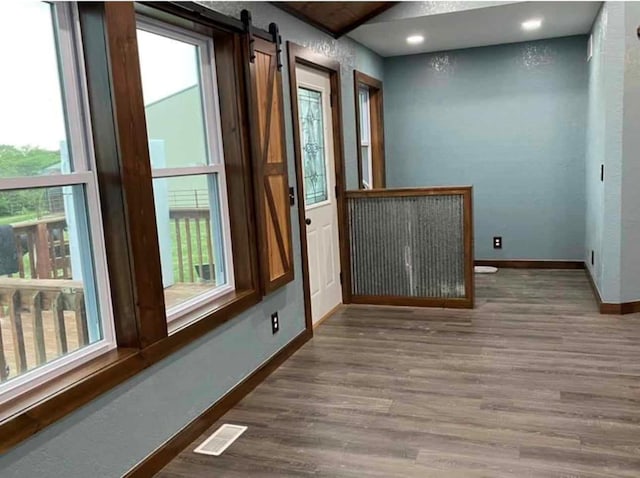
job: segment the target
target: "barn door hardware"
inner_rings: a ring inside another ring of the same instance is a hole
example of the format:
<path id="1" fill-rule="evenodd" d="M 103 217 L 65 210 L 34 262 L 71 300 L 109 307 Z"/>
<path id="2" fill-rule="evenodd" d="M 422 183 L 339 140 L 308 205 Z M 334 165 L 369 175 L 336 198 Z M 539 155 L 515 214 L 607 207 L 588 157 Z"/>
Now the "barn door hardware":
<path id="1" fill-rule="evenodd" d="M 247 36 L 248 50 L 249 59 L 251 63 L 254 63 L 256 57 L 255 52 L 255 42 L 253 30 L 252 19 L 251 13 L 245 9 L 241 13 L 241 20 L 244 26 L 244 30 Z"/>
<path id="2" fill-rule="evenodd" d="M 269 27 L 269 31 L 273 38 L 273 41 L 276 46 L 276 50 L 277 66 L 278 71 L 281 71 L 282 67 L 282 39 L 279 33 L 279 29 L 277 23 L 270 23 Z"/>

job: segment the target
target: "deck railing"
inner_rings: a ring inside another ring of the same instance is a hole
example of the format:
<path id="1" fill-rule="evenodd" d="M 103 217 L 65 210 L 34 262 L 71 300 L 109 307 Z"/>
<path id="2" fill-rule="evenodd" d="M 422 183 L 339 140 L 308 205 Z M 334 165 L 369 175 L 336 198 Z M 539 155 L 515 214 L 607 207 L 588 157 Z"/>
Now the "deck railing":
<path id="1" fill-rule="evenodd" d="M 78 349 L 88 344 L 89 340 L 84 292 L 81 283 L 68 280 L 39 279 L 35 280 L 0 277 L 0 381 L 16 376 L 74 350 Z"/>
<path id="2" fill-rule="evenodd" d="M 0 382 L 16 376 L 88 344 L 89 339 L 83 287 L 81 282 L 72 280 L 69 233 L 65 216 L 54 216 L 12 225 L 17 250 L 18 264 L 18 273 L 8 277 L 0 277 Z M 177 262 L 177 282 L 195 282 L 199 280 L 214 280 L 214 255 L 210 211 L 206 208 L 172 208 L 169 213 L 173 238 L 174 257 Z"/>
<path id="3" fill-rule="evenodd" d="M 18 277 L 28 279 L 72 279 L 71 263 L 67 224 L 64 216 L 56 216 L 12 225 L 16 244 L 18 259 Z M 170 227 L 174 236 L 173 250 L 177 261 L 177 282 L 196 282 L 196 279 L 214 280 L 214 256 L 210 212 L 209 208 L 171 208 L 169 214 L 171 223 Z"/>
<path id="4" fill-rule="evenodd" d="M 206 208 L 176 208 L 169 211 L 172 232 L 175 236 L 174 248 L 177 252 L 177 282 L 196 282 L 196 276 L 203 280 L 214 280 L 214 259 L 210 210 Z"/>
<path id="5" fill-rule="evenodd" d="M 56 216 L 12 225 L 16 243 L 18 258 L 18 273 L 21 278 L 40 279 L 71 279 L 71 266 L 69 252 L 69 244 L 67 234 L 67 224 L 64 216 Z"/>
<path id="6" fill-rule="evenodd" d="M 348 238 L 350 253 L 350 264 L 348 282 L 351 294 L 350 301 L 354 303 L 418 306 L 461 307 L 473 307 L 473 242 L 472 187 L 451 187 L 447 188 L 418 188 L 347 191 Z"/>

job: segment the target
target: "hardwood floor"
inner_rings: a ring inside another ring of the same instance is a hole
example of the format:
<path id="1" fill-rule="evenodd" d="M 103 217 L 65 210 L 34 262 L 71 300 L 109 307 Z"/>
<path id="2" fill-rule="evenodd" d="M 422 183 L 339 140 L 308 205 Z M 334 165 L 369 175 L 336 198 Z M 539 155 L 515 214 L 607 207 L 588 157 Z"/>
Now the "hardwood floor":
<path id="1" fill-rule="evenodd" d="M 477 308 L 473 310 L 418 309 L 358 306 L 345 307 L 319 327 L 314 338 L 158 475 L 164 478 L 187 477 L 276 477 L 301 476 L 347 477 L 640 477 L 640 315 L 600 316 L 583 270 L 501 270 L 494 275 L 477 276 Z M 190 451 L 222 423 L 244 424 L 250 428 L 220 457 L 199 456 Z"/>

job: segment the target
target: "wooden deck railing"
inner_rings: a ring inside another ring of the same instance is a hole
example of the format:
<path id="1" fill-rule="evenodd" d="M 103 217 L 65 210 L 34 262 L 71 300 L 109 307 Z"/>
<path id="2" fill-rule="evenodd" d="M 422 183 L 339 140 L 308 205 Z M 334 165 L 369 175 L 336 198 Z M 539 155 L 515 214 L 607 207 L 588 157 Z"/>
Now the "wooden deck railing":
<path id="1" fill-rule="evenodd" d="M 81 283 L 71 280 L 72 276 L 67 224 L 64 216 L 56 216 L 12 225 L 18 254 L 18 277 L 0 277 L 0 382 L 16 376 L 87 344 L 89 340 L 83 288 Z M 210 210 L 203 208 L 176 208 L 170 210 L 171 231 L 174 236 L 174 256 L 177 261 L 177 282 L 196 282 L 198 278 L 202 280 L 214 280 L 214 260 Z"/>
<path id="2" fill-rule="evenodd" d="M 89 340 L 84 294 L 81 283 L 68 280 L 36 280 L 9 278 L 0 278 L 0 381 L 23 373 L 69 352 L 87 345 Z"/>
<path id="3" fill-rule="evenodd" d="M 174 247 L 177 251 L 177 282 L 195 282 L 196 274 L 203 280 L 214 280 L 214 263 L 210 213 L 209 208 L 177 208 L 170 210 L 170 219 L 173 224 L 171 226 L 175 239 Z"/>
<path id="4" fill-rule="evenodd" d="M 64 216 L 57 216 L 22 223 L 14 224 L 13 228 L 18 255 L 18 273 L 21 278 L 40 279 L 71 279 L 71 266 L 69 252 L 69 244 L 67 236 L 67 224 Z"/>
<path id="5" fill-rule="evenodd" d="M 33 279 L 72 279 L 67 223 L 64 216 L 56 216 L 12 225 L 18 254 L 18 274 L 20 278 Z M 204 280 L 213 280 L 214 264 L 213 246 L 210 213 L 209 208 L 175 208 L 170 210 L 171 230 L 175 240 L 173 246 L 177 260 L 177 282 L 196 282 L 197 278 Z"/>

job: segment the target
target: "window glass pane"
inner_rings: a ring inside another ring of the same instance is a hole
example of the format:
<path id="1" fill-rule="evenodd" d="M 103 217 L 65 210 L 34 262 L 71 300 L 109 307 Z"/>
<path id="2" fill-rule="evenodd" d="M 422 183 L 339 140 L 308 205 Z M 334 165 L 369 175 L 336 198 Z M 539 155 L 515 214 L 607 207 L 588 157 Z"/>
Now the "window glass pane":
<path id="1" fill-rule="evenodd" d="M 369 158 L 370 151 L 369 146 L 361 146 L 362 171 L 362 177 L 363 185 L 367 189 L 372 189 L 372 182 L 370 166 L 370 156 Z"/>
<path id="2" fill-rule="evenodd" d="M 156 213 L 166 307 L 170 310 L 180 306 L 203 294 L 210 293 L 228 284 L 228 276 L 226 268 L 224 237 L 221 215 L 220 196 L 217 174 L 208 174 L 154 179 L 154 190 Z"/>
<path id="3" fill-rule="evenodd" d="M 137 33 L 147 128 L 150 141 L 160 142 L 163 146 L 163 155 L 154 157 L 151 165 L 155 168 L 170 168 L 206 165 L 209 161 L 202 97 L 202 89 L 199 65 L 199 47 L 195 45 L 157 34 L 138 29 Z"/>
<path id="4" fill-rule="evenodd" d="M 99 315 L 84 185 L 0 191 L 0 343 L 0 381 L 10 380 L 26 372 L 101 340 L 104 336 Z"/>
<path id="5" fill-rule="evenodd" d="M 53 174 L 71 170 L 67 148 L 67 136 L 58 58 L 51 5 L 41 2 L 0 2 L 0 64 L 3 72 L 0 77 L 0 177 L 33 176 Z"/>
<path id="6" fill-rule="evenodd" d="M 304 170 L 305 204 L 308 206 L 328 199 L 327 172 L 325 153 L 325 145 L 322 100 L 322 93 L 317 91 L 299 87 L 298 91 L 300 119 L 302 134 L 302 149 Z"/>
<path id="7" fill-rule="evenodd" d="M 365 144 L 369 144 L 369 132 L 370 128 L 369 119 L 369 92 L 367 88 L 362 88 L 359 90 L 360 110 L 360 131 L 361 143 Z"/>

